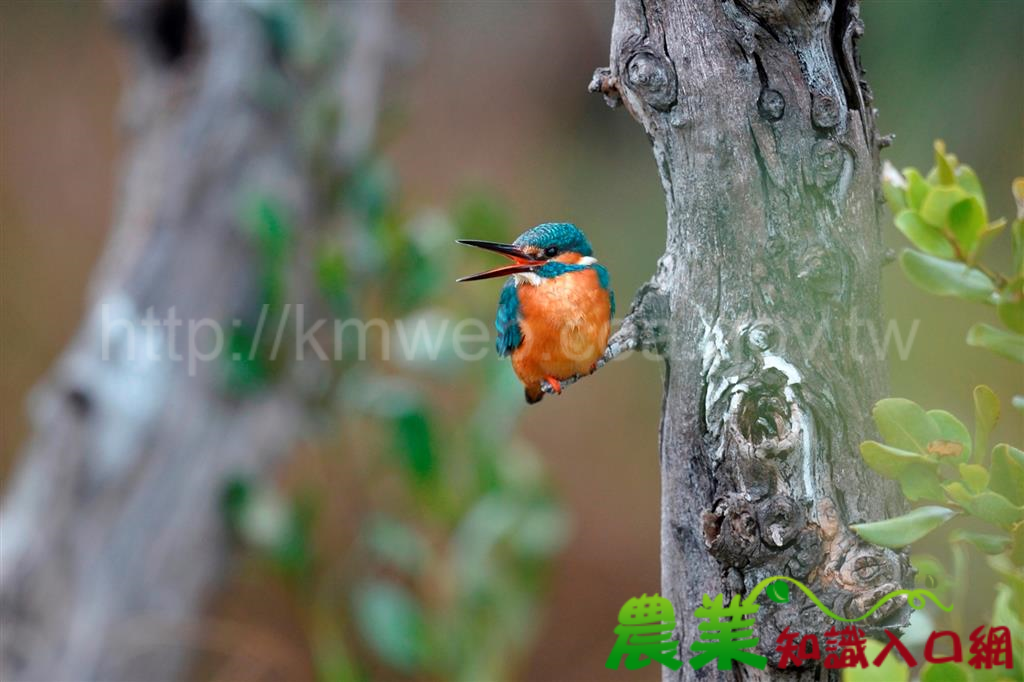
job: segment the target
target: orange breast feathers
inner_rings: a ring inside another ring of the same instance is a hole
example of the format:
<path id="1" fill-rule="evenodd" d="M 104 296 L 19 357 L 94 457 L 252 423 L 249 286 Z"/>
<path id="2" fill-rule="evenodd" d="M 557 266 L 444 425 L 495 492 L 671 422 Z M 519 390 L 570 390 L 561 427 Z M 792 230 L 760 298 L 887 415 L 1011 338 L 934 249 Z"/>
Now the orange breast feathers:
<path id="1" fill-rule="evenodd" d="M 541 280 L 537 285 L 522 282 L 517 286 L 523 342 L 512 354 L 512 365 L 515 372 L 528 389 L 539 388 L 540 382 L 547 377 L 565 379 L 575 375 L 589 373 L 606 348 L 610 327 L 610 301 L 608 291 L 601 287 L 596 270 L 587 269 Z"/>

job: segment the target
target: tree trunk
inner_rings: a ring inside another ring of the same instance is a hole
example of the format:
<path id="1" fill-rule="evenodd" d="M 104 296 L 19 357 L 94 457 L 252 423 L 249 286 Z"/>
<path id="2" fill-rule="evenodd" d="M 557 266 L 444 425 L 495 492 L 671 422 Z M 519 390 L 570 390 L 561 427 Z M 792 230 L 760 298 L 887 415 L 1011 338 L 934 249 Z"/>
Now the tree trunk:
<path id="1" fill-rule="evenodd" d="M 127 38 L 133 75 L 125 91 L 124 117 L 130 139 L 113 233 L 90 289 L 88 318 L 30 402 L 34 431 L 3 501 L 0 609 L 3 625 L 0 678 L 7 680 L 164 680 L 180 675 L 207 595 L 222 572 L 229 549 L 219 511 L 219 497 L 231 476 L 268 474 L 307 425 L 310 403 L 323 399 L 325 363 L 282 360 L 274 381 L 242 391 L 225 387 L 226 351 L 207 361 L 188 352 L 193 337 L 203 354 L 216 346 L 212 324 L 221 325 L 224 344 L 237 327 L 266 321 L 263 338 L 294 335 L 268 299 L 268 267 L 286 280 L 289 302 L 314 302 L 310 255 L 333 205 L 328 190 L 367 154 L 373 139 L 385 45 L 390 39 L 390 7 L 384 2 L 332 3 L 326 9 L 286 4 L 176 0 L 110 0 L 112 16 Z M 290 222 L 279 262 L 268 263 L 267 246 L 246 232 L 247 209 L 272 205 Z M 342 128 L 310 126 L 310 102 L 336 113 Z M 147 312 L 162 321 L 172 312 L 182 325 L 147 327 Z M 302 16 L 300 12 L 322 10 L 323 16 Z"/>
<path id="2" fill-rule="evenodd" d="M 873 348 L 880 339 L 880 271 L 884 257 L 879 231 L 878 150 L 889 141 L 877 136 L 870 92 L 862 77 L 855 42 L 864 30 L 856 0 L 617 0 L 609 68 L 597 70 L 592 86 L 613 105 L 621 101 L 650 137 L 666 196 L 668 244 L 653 279 L 641 290 L 613 348 L 650 347 L 663 354 L 666 372 L 661 435 L 662 499 L 662 590 L 675 606 L 683 667 L 677 673 L 665 668 L 665 679 L 824 679 L 818 670 L 779 672 L 775 655 L 764 672 L 739 664 L 733 672 L 718 672 L 712 664 L 695 673 L 688 664 L 699 621 L 692 615 L 704 596 L 743 594 L 764 577 L 783 574 L 804 581 L 836 613 L 856 616 L 909 580 L 905 556 L 859 541 L 847 525 L 894 515 L 903 508 L 899 492 L 863 465 L 857 445 L 871 433 L 870 408 L 885 393 L 885 357 Z M 756 619 L 761 652 L 773 652 L 778 633 L 787 626 L 800 633 L 823 633 L 834 624 L 796 592 L 790 605 L 762 604 Z M 894 601 L 871 617 L 872 626 L 905 621 L 905 609 Z"/>

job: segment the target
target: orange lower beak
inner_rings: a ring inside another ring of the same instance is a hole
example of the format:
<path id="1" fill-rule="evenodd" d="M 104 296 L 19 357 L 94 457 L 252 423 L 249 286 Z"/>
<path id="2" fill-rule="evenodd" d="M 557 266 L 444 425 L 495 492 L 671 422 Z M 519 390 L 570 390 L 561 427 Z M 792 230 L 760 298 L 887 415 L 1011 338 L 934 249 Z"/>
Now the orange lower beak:
<path id="1" fill-rule="evenodd" d="M 457 240 L 458 243 L 483 249 L 501 254 L 515 262 L 511 265 L 507 265 L 457 279 L 456 282 L 465 282 L 512 275 L 519 273 L 531 272 L 535 268 L 544 264 L 544 260 L 537 260 L 526 253 L 520 248 L 514 245 L 480 240 Z"/>

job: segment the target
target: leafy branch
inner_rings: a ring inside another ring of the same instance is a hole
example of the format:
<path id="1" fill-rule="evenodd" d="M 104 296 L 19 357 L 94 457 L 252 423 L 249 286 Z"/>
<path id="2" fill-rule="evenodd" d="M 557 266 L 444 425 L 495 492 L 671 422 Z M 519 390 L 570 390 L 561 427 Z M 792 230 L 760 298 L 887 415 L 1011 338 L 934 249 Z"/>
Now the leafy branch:
<path id="1" fill-rule="evenodd" d="M 893 548 L 912 545 L 958 516 L 975 520 L 970 529 L 957 528 L 948 534 L 955 562 L 952 578 L 934 557 L 912 556 L 920 578 L 947 586 L 966 585 L 967 562 L 963 547 L 972 547 L 983 554 L 999 578 L 992 610 L 992 625 L 1008 626 L 1018 647 L 1024 646 L 1021 607 L 1024 602 L 1024 451 L 1003 442 L 989 450 L 989 438 L 1000 417 L 1000 400 L 988 386 L 974 388 L 974 437 L 960 420 L 944 410 L 927 410 L 907 399 L 888 398 L 878 402 L 872 413 L 883 442 L 868 441 L 861 444 L 861 453 L 868 466 L 887 478 L 897 481 L 908 501 L 926 503 L 899 517 L 851 526 L 864 540 Z M 935 144 L 935 167 L 925 176 L 912 167 L 899 172 L 888 162 L 883 169 L 883 191 L 895 217 L 895 225 L 919 250 L 905 249 L 899 258 L 903 271 L 914 284 L 930 293 L 993 305 L 1004 328 L 978 322 L 969 329 L 966 342 L 1024 364 L 1024 177 L 1013 182 L 1018 215 L 1011 227 L 1012 271 L 1006 275 L 979 261 L 983 251 L 1006 227 L 1007 220 L 990 221 L 982 188 L 972 168 L 960 164 L 940 140 Z M 945 664 L 925 669 L 921 679 L 988 680 L 992 671 L 974 671 Z M 1016 409 L 1024 409 L 1024 396 L 1012 399 Z M 1008 674 L 1022 680 L 1020 667 Z"/>
<path id="2" fill-rule="evenodd" d="M 905 249 L 900 256 L 901 267 L 915 285 L 933 294 L 955 297 L 994 306 L 1004 329 L 980 322 L 971 327 L 966 336 L 969 345 L 985 348 L 1017 362 L 1024 362 L 1024 178 L 1015 179 L 1012 186 L 1017 205 L 1017 217 L 1011 226 L 1012 271 L 1004 275 L 980 260 L 984 251 L 1008 224 L 1004 218 L 990 221 L 984 194 L 975 172 L 947 151 L 942 140 L 935 143 L 935 166 L 925 177 L 914 167 L 900 172 L 887 162 L 883 170 L 883 191 L 894 217 L 895 226 L 920 250 Z M 1013 405 L 1024 410 L 1024 397 L 1016 397 Z"/>

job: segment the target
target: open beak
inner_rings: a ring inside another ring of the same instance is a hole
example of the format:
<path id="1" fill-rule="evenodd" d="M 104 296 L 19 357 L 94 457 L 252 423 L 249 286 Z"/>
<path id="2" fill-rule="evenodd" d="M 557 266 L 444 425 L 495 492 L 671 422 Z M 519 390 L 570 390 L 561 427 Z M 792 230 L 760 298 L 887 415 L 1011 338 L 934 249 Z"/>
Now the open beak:
<path id="1" fill-rule="evenodd" d="M 471 246 L 498 253 L 512 260 L 513 264 L 500 267 L 457 279 L 457 283 L 513 275 L 519 273 L 531 272 L 534 268 L 545 264 L 544 260 L 536 260 L 516 246 L 509 244 L 478 240 L 459 239 L 457 243 Z"/>

